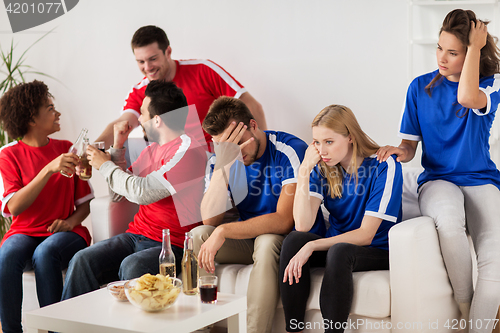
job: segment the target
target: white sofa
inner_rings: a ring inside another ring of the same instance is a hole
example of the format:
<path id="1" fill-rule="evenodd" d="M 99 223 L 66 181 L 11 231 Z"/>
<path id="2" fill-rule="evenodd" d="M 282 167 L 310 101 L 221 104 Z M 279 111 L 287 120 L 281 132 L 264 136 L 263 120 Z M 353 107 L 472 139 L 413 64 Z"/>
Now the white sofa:
<path id="1" fill-rule="evenodd" d="M 421 168 L 404 168 L 403 221 L 391 229 L 389 236 L 390 248 L 390 271 L 354 272 L 354 299 L 351 311 L 351 327 L 345 332 L 446 332 L 445 323 L 454 319 L 459 319 L 459 310 L 453 298 L 453 294 L 440 252 L 437 233 L 432 220 L 428 217 L 422 217 L 418 208 L 416 180 Z M 94 242 L 104 239 L 124 231 L 138 207 L 126 201 L 113 204 L 108 196 L 94 199 L 91 203 L 91 217 Z M 231 264 L 217 266 L 216 273 L 219 277 L 219 291 L 245 295 L 252 266 Z M 319 326 L 322 320 L 319 304 L 319 293 L 324 269 L 313 270 L 311 293 L 307 306 L 306 320 L 313 328 L 304 332 L 324 332 Z M 280 303 L 275 313 L 274 332 L 285 332 L 283 309 Z M 26 290 L 32 277 L 27 273 L 24 278 L 25 290 L 24 301 L 29 303 L 36 294 L 34 290 Z"/>
<path id="2" fill-rule="evenodd" d="M 460 315 L 440 252 L 437 233 L 432 218 L 420 216 L 417 198 L 417 178 L 422 170 L 418 168 L 404 168 L 403 221 L 391 229 L 389 236 L 390 248 L 390 271 L 357 272 L 353 274 L 354 280 L 354 295 L 350 319 L 351 327 L 345 332 L 376 332 L 380 333 L 401 332 L 441 332 L 452 331 L 444 326 L 447 321 L 451 324 L 453 319 L 460 319 Z M 252 265 L 217 265 L 215 274 L 219 276 L 219 291 L 238 294 L 245 294 Z M 310 323 L 311 329 L 306 328 L 303 332 L 324 332 L 320 325 L 322 318 L 319 306 L 319 295 L 324 269 L 317 268 L 312 271 L 312 284 L 306 312 L 305 322 Z M 281 302 L 276 309 L 273 332 L 285 332 L 285 321 Z"/>

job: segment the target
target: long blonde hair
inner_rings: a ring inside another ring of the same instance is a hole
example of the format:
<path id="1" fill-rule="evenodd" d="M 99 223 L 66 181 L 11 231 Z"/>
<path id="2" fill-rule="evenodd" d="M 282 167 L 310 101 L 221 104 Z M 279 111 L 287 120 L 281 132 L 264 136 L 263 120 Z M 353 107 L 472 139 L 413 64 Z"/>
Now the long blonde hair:
<path id="1" fill-rule="evenodd" d="M 356 177 L 356 184 L 358 179 L 357 156 L 365 158 L 375 153 L 380 148 L 361 128 L 353 112 L 347 107 L 340 105 L 331 105 L 324 108 L 313 120 L 311 127 L 322 126 L 328 128 L 345 137 L 351 136 L 353 148 L 349 169 L 354 171 L 350 175 Z M 321 161 L 319 166 L 322 175 L 327 179 L 330 189 L 330 194 L 332 198 L 338 198 L 342 197 L 342 192 L 343 170 L 340 163 L 332 167 L 327 166 L 325 162 Z"/>

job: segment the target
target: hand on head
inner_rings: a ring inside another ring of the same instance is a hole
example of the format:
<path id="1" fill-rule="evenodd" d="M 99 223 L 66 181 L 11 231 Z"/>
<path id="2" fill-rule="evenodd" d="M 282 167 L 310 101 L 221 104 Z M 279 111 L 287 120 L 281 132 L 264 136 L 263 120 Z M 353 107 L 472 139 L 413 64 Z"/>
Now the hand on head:
<path id="1" fill-rule="evenodd" d="M 469 47 L 473 47 L 474 46 L 478 48 L 479 49 L 481 49 L 486 45 L 487 41 L 488 32 L 487 27 L 485 23 L 479 20 L 476 21 L 478 22 L 471 21 L 471 27 L 469 35 Z"/>
<path id="2" fill-rule="evenodd" d="M 310 170 L 315 166 L 321 161 L 321 157 L 318 150 L 314 144 L 314 142 L 308 146 L 308 147 L 305 153 L 304 159 L 302 163 L 304 165 Z"/>
<path id="3" fill-rule="evenodd" d="M 213 141 L 216 143 L 228 142 L 233 143 L 239 145 L 240 149 L 242 149 L 251 142 L 254 138 L 252 137 L 246 141 L 240 144 L 239 143 L 247 128 L 248 127 L 241 122 L 237 124 L 234 120 L 226 129 L 218 139 Z"/>
<path id="4" fill-rule="evenodd" d="M 240 144 L 240 141 L 248 127 L 241 122 L 237 124 L 233 121 L 228 127 L 217 139 L 213 139 L 214 144 L 214 148 L 217 159 L 217 167 L 223 167 L 232 165 L 239 156 L 241 156 L 241 149 L 242 149 L 253 141 L 255 139 L 253 137 Z"/>

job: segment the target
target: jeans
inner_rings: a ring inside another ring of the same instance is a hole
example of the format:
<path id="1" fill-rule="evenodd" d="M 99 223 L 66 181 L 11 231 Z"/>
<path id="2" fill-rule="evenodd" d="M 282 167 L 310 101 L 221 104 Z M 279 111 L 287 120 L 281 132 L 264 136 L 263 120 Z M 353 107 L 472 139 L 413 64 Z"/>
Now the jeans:
<path id="1" fill-rule="evenodd" d="M 297 332 L 301 331 L 299 324 L 304 322 L 307 301 L 309 297 L 311 280 L 310 267 L 325 267 L 325 271 L 320 292 L 320 307 L 323 318 L 330 324 L 325 327 L 325 332 L 343 332 L 342 323 L 347 322 L 353 299 L 353 281 L 352 272 L 378 270 L 389 270 L 389 251 L 371 247 L 367 247 L 346 243 L 338 243 L 334 245 L 327 251 L 315 251 L 302 268 L 302 274 L 298 283 L 289 284 L 289 280 L 283 284 L 284 272 L 289 262 L 298 251 L 307 243 L 323 237 L 307 232 L 292 231 L 285 239 L 283 243 L 280 260 L 279 282 L 281 295 L 285 316 L 287 332 Z M 338 327 L 330 323 L 339 323 Z"/>
<path id="2" fill-rule="evenodd" d="M 34 267 L 37 294 L 40 307 L 55 303 L 60 300 L 63 288 L 62 270 L 66 268 L 73 255 L 87 246 L 85 240 L 77 234 L 72 232 L 59 232 L 47 237 L 34 237 L 21 234 L 15 234 L 6 239 L 0 250 L 0 318 L 3 332 L 22 332 L 21 319 L 22 291 L 22 274 L 27 265 Z"/>
<path id="3" fill-rule="evenodd" d="M 493 325 L 486 326 L 496 315 L 500 302 L 500 192 L 498 188 L 492 185 L 472 186 L 457 186 L 441 179 L 424 183 L 419 190 L 419 203 L 422 214 L 433 218 L 437 228 L 442 255 L 455 296 L 458 303 L 471 303 L 469 322 L 472 323 L 470 332 L 475 332 L 490 333 Z M 470 233 L 477 256 L 478 279 L 474 291 L 473 287 L 471 254 L 466 234 L 466 230 Z"/>
<path id="4" fill-rule="evenodd" d="M 144 236 L 130 233 L 123 233 L 97 243 L 77 253 L 70 262 L 66 277 L 64 289 L 62 295 L 62 300 L 67 299 L 99 289 L 101 285 L 118 280 L 127 280 L 139 277 L 147 273 L 155 275 L 159 273 L 159 255 L 161 251 L 161 242 L 155 241 Z M 176 261 L 176 271 L 180 272 L 183 249 L 179 247 L 172 245 L 172 249 L 174 253 Z"/>

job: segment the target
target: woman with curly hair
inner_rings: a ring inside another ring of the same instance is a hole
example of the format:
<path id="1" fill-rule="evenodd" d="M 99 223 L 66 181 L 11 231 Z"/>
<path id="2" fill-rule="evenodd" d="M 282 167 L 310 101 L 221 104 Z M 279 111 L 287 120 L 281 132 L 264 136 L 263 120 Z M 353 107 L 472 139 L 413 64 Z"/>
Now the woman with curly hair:
<path id="1" fill-rule="evenodd" d="M 500 102 L 500 59 L 495 40 L 488 32 L 487 23 L 477 19 L 473 11 L 457 9 L 450 12 L 443 21 L 436 52 L 438 69 L 413 80 L 408 89 L 399 135 L 403 139 L 399 147 L 386 146 L 377 153 L 381 161 L 393 154 L 398 155 L 398 161 L 407 162 L 413 159 L 419 141 L 422 141 L 422 165 L 425 171 L 418 177 L 419 191 L 419 202 L 421 213 L 434 219 L 439 237 L 441 251 L 456 300 L 462 313 L 461 327 L 470 326 L 470 332 L 491 332 L 500 301 L 500 245 L 500 172 L 490 157 L 489 148 L 490 129 Z M 472 276 L 472 263 L 466 231 L 470 233 L 477 256 L 478 280 L 474 290 Z"/>
<path id="2" fill-rule="evenodd" d="M 0 122 L 10 137 L 19 139 L 0 148 L 0 198 L 3 217 L 13 216 L 12 226 L 5 235 L 0 246 L 0 316 L 3 332 L 22 332 L 21 317 L 22 291 L 22 271 L 32 266 L 35 272 L 38 300 L 41 307 L 60 301 L 63 286 L 62 269 L 66 268 L 73 255 L 90 244 L 90 233 L 81 223 L 90 214 L 89 203 L 93 196 L 90 186 L 78 177 L 68 178 L 60 174 L 60 170 L 72 175 L 79 160 L 76 155 L 68 152 L 72 142 L 49 138 L 48 136 L 60 130 L 59 118 L 61 114 L 55 109 L 52 97 L 44 83 L 36 80 L 29 83 L 24 83 L 12 88 L 0 98 Z"/>

